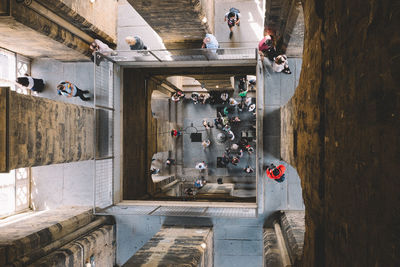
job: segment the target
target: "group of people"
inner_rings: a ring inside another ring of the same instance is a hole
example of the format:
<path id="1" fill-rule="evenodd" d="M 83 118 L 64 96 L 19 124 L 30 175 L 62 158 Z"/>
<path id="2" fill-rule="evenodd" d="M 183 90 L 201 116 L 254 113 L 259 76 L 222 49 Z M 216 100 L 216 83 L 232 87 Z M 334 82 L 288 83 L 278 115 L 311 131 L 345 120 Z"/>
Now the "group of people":
<path id="1" fill-rule="evenodd" d="M 286 74 L 291 74 L 291 72 L 288 63 L 287 56 L 283 54 L 278 53 L 275 45 L 275 41 L 273 35 L 266 35 L 259 43 L 258 49 L 259 51 L 260 56 L 264 63 L 268 59 L 272 66 L 272 69 L 276 72 L 282 72 Z"/>
<path id="2" fill-rule="evenodd" d="M 68 97 L 80 97 L 81 100 L 86 101 L 90 100 L 90 97 L 84 96 L 90 92 L 87 90 L 83 90 L 79 88 L 74 84 L 68 81 L 60 81 L 56 88 L 58 95 L 62 95 Z M 16 78 L 16 82 L 17 86 L 31 90 L 35 92 L 39 93 L 43 91 L 45 87 L 45 83 L 43 79 L 34 78 L 26 74 L 25 76 Z"/>

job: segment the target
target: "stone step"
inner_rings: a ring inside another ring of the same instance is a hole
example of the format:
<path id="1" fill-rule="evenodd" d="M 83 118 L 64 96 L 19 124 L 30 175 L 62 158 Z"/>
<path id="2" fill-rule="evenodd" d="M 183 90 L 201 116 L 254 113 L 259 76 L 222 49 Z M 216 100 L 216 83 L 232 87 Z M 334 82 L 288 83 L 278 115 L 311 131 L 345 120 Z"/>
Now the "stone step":
<path id="1" fill-rule="evenodd" d="M 0 224 L 0 266 L 4 266 L 15 261 L 16 260 L 32 253 L 38 248 L 44 247 L 57 240 L 67 235 L 88 224 L 94 220 L 94 216 L 91 210 L 79 208 L 76 208 L 76 214 L 74 214 L 74 207 L 64 207 L 59 209 L 35 212 L 26 217 L 3 226 Z"/>
<path id="2" fill-rule="evenodd" d="M 279 247 L 278 244 L 276 233 L 274 228 L 265 228 L 264 231 L 263 235 L 264 245 L 264 266 L 267 267 L 282 267 L 283 265 Z"/>

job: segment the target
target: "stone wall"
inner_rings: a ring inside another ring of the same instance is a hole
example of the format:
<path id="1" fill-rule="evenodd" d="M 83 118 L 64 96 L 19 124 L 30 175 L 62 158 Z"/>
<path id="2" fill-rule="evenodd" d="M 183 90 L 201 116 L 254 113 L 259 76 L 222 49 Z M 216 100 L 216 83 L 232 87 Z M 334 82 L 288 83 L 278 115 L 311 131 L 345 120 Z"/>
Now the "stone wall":
<path id="1" fill-rule="evenodd" d="M 180 267 L 189 266 L 204 267 L 213 266 L 213 232 L 211 228 L 201 227 L 171 227 L 165 226 L 152 238 L 123 265 L 124 267 L 155 266 L 175 266 Z"/>
<path id="2" fill-rule="evenodd" d="M 0 11 L 0 46 L 29 57 L 50 57 L 65 61 L 75 61 L 88 60 L 89 52 L 89 44 L 95 39 L 99 39 L 107 43 L 110 47 L 115 48 L 116 44 L 116 28 L 117 2 L 113 0 L 96 1 L 94 4 L 89 1 L 67 0 L 48 0 L 26 1 L 23 3 L 18 3 L 14 0 L 2 0 L 2 7 Z M 9 8 L 2 8 L 8 5 Z"/>
<path id="3" fill-rule="evenodd" d="M 63 103 L 37 97 L 22 95 L 15 92 L 9 92 L 9 97 L 7 105 L 9 120 L 6 134 L 8 139 L 5 146 L 0 145 L 0 163 L 8 160 L 7 169 L 1 169 L 1 171 L 23 167 L 29 167 L 84 160 L 88 160 L 93 158 L 93 141 L 94 133 L 92 127 L 86 127 L 92 125 L 94 117 L 93 109 L 76 105 Z M 4 100 L 7 94 L 8 88 L 1 88 L 1 95 Z M 2 150 L 6 148 L 6 153 Z"/>
<path id="4" fill-rule="evenodd" d="M 83 266 L 93 255 L 97 266 L 113 266 L 115 259 L 115 234 L 114 221 L 112 217 L 101 216 L 95 217 L 87 207 L 62 207 L 57 209 L 37 212 L 29 212 L 5 219 L 0 226 L 0 266 Z"/>
<path id="5" fill-rule="evenodd" d="M 399 55 L 400 39 L 397 27 L 400 23 L 398 5 L 389 0 L 364 2 L 360 0 L 348 1 L 339 0 L 329 1 L 308 0 L 304 2 L 305 36 L 302 71 L 299 85 L 292 99 L 281 111 L 282 129 L 281 156 L 296 168 L 302 181 L 303 197 L 306 208 L 306 229 L 303 260 L 303 266 L 400 266 L 400 240 L 398 236 L 400 221 L 400 181 L 398 177 L 400 137 Z"/>

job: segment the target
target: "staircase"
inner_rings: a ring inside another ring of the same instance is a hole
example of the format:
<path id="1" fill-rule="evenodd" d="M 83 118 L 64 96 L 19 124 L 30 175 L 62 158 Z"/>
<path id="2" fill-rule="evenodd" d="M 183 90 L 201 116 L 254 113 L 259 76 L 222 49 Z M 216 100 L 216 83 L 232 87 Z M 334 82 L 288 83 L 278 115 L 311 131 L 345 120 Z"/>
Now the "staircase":
<path id="1" fill-rule="evenodd" d="M 276 267 L 299 266 L 303 250 L 305 228 L 304 215 L 304 211 L 279 211 L 271 216 L 268 220 L 263 232 L 264 248 L 264 267 Z"/>

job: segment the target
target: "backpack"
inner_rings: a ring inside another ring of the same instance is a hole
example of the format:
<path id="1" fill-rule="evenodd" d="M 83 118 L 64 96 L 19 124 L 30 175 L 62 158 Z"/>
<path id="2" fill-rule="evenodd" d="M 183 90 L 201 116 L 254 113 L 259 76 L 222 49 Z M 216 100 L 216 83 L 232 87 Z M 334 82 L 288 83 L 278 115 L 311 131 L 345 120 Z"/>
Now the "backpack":
<path id="1" fill-rule="evenodd" d="M 230 8 L 229 12 L 232 13 L 236 13 L 237 14 L 241 12 L 237 9 L 232 7 L 233 8 Z"/>

